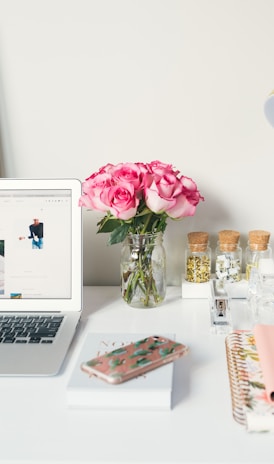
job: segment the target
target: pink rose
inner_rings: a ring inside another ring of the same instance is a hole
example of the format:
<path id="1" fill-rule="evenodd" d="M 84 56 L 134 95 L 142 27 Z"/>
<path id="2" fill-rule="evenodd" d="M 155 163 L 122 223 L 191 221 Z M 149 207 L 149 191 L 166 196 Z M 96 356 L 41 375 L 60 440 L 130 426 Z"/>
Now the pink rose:
<path id="1" fill-rule="evenodd" d="M 195 206 L 200 202 L 198 201 L 204 201 L 204 198 L 200 193 L 195 182 L 190 178 L 183 175 L 180 179 L 180 183 L 181 182 L 183 187 L 183 191 L 186 195 L 189 201 Z"/>
<path id="2" fill-rule="evenodd" d="M 107 189 L 112 185 L 112 178 L 110 174 L 101 169 L 99 172 L 92 175 L 83 182 L 82 187 L 82 194 L 79 200 L 79 206 L 83 206 L 88 208 L 102 212 L 108 212 L 109 206 L 104 203 L 101 198 L 103 192 Z"/>
<path id="3" fill-rule="evenodd" d="M 124 182 L 128 182 L 133 185 L 136 192 L 140 192 L 143 188 L 143 184 L 144 176 L 147 172 L 146 166 L 142 163 L 131 163 L 121 163 L 115 166 L 111 169 L 111 173 L 113 178 L 113 184 L 119 184 Z"/>
<path id="4" fill-rule="evenodd" d="M 104 221 L 115 218 L 120 220 L 112 224 L 113 228 L 122 226 L 122 222 L 125 221 L 137 230 L 154 231 L 163 226 L 167 218 L 178 219 L 194 215 L 198 203 L 204 199 L 200 194 L 196 184 L 192 179 L 182 175 L 171 165 L 156 160 L 146 164 L 140 162 L 134 163 L 128 162 L 115 165 L 108 163 L 102 167 L 83 182 L 82 187 L 82 194 L 79 200 L 79 205 L 105 213 Z M 111 242 L 116 243 L 117 237 Z"/>
<path id="5" fill-rule="evenodd" d="M 157 160 L 150 162 L 147 166 L 148 170 L 151 175 L 151 176 L 155 181 L 157 184 L 157 181 L 165 175 L 171 174 L 175 176 L 175 177 L 179 174 L 179 170 L 174 170 L 173 166 L 171 164 L 167 164 Z"/>
<path id="6" fill-rule="evenodd" d="M 176 204 L 167 211 L 168 216 L 174 219 L 180 219 L 187 216 L 193 216 L 195 213 L 197 204 L 202 200 L 202 202 L 205 198 L 201 196 L 199 191 L 198 191 L 196 183 L 192 179 L 185 176 L 180 177 L 180 183 L 182 187 L 182 191 L 176 198 Z"/>
<path id="7" fill-rule="evenodd" d="M 183 176 L 179 180 L 170 168 L 167 174 L 163 172 L 162 177 L 158 178 L 158 181 L 153 180 L 150 186 L 146 187 L 145 192 L 145 198 L 146 204 L 154 213 L 158 214 L 165 213 L 172 218 L 179 219 L 188 216 L 192 216 L 195 212 L 196 206 L 201 199 L 203 199 L 198 192 L 196 184 L 193 180 Z"/>
<path id="8" fill-rule="evenodd" d="M 112 171 L 113 167 L 116 167 L 113 164 L 109 163 L 100 168 L 98 174 L 105 172 L 106 173 L 111 173 L 111 169 Z"/>
<path id="9" fill-rule="evenodd" d="M 139 199 L 135 196 L 135 190 L 133 184 L 124 182 L 117 185 L 111 185 L 110 187 L 106 187 L 102 192 L 100 196 L 102 203 L 108 207 L 108 211 L 115 217 L 122 220 L 128 220 L 135 216 L 136 214 L 139 203 Z"/>
<path id="10" fill-rule="evenodd" d="M 176 185 L 178 181 L 175 176 L 171 175 L 165 175 L 157 181 L 153 180 L 150 186 L 145 188 L 145 201 L 148 208 L 152 211 L 157 214 L 165 212 L 170 208 L 175 205 L 174 190 L 176 190 Z"/>

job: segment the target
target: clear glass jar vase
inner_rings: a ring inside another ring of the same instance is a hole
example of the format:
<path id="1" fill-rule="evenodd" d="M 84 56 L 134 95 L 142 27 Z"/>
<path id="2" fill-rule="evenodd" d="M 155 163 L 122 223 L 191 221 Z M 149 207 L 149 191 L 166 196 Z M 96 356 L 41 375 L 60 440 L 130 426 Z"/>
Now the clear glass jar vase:
<path id="1" fill-rule="evenodd" d="M 157 307 L 164 301 L 166 294 L 166 256 L 163 244 L 163 234 L 161 232 L 154 234 L 129 234 L 124 241 L 122 246 L 121 253 L 120 267 L 121 271 L 121 288 L 122 296 L 126 303 L 132 307 L 141 308 Z"/>

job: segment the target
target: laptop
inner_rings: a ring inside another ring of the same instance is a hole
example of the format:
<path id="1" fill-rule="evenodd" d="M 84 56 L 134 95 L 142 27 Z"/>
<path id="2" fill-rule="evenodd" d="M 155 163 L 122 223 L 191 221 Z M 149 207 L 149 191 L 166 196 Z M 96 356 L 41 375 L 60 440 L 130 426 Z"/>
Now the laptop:
<path id="1" fill-rule="evenodd" d="M 51 376 L 59 372 L 75 333 L 82 311 L 82 213 L 78 203 L 81 193 L 81 182 L 75 179 L 6 179 L 0 178 L 0 376 Z"/>

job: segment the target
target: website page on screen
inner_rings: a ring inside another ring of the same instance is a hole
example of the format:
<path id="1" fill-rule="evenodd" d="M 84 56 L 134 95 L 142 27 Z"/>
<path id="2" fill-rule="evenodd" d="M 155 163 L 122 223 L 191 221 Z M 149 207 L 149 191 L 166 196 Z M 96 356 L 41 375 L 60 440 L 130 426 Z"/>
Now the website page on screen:
<path id="1" fill-rule="evenodd" d="M 71 298 L 71 190 L 37 190 L 19 191 L 1 190 L 0 195 L 0 298 Z"/>

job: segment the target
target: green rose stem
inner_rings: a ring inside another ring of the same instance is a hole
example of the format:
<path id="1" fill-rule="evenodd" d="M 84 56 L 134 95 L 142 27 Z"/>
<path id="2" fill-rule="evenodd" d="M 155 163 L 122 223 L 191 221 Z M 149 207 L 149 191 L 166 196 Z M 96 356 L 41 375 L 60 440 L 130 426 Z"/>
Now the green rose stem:
<path id="1" fill-rule="evenodd" d="M 153 213 L 149 213 L 151 214 L 148 214 L 142 230 L 141 233 L 141 235 L 145 233 L 148 225 L 153 215 Z"/>

